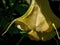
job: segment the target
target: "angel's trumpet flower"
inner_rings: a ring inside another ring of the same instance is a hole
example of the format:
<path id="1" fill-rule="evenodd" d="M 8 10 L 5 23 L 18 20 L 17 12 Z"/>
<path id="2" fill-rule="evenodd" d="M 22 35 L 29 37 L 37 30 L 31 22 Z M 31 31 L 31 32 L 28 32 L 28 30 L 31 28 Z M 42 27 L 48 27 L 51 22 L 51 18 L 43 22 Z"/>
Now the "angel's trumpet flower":
<path id="1" fill-rule="evenodd" d="M 30 39 L 35 40 L 43 40 L 44 41 L 52 39 L 56 34 L 56 31 L 54 29 L 55 27 L 54 26 L 55 24 L 56 28 L 59 28 L 60 26 L 60 19 L 57 17 L 55 15 L 52 11 L 49 4 L 48 0 L 31 0 L 31 4 L 29 8 L 26 13 L 22 16 L 12 21 L 12 22 L 5 32 L 1 35 L 3 35 L 7 32 L 10 26 L 15 22 L 15 23 L 19 29 L 24 30 L 22 31 L 26 31 L 30 38 Z M 28 3 L 28 0 L 27 1 Z M 54 24 L 54 25 L 53 25 L 53 24 Z"/>

